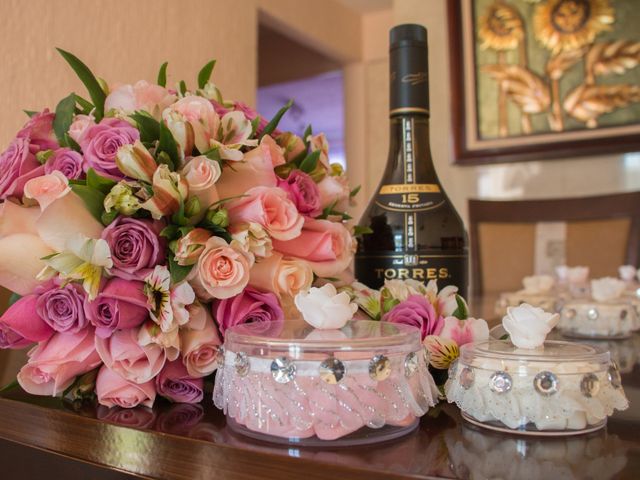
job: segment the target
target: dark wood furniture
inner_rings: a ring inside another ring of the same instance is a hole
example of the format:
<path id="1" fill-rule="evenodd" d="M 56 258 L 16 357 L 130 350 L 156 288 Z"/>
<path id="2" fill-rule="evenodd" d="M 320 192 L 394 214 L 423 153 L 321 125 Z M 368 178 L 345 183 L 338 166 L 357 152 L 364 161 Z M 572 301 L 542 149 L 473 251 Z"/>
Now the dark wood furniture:
<path id="1" fill-rule="evenodd" d="M 511 478 L 595 478 L 640 479 L 640 408 L 632 403 L 631 410 L 614 414 L 605 429 L 592 434 L 561 438 L 524 437 L 501 434 L 475 428 L 465 423 L 456 407 L 445 403 L 431 410 L 422 420 L 418 430 L 393 442 L 362 447 L 323 449 L 300 448 L 259 442 L 235 434 L 227 428 L 224 416 L 207 399 L 202 406 L 159 404 L 153 410 L 137 409 L 132 411 L 110 410 L 92 405 L 65 405 L 58 399 L 31 396 L 18 390 L 0 395 L 0 478 L 16 480 L 72 478 L 87 479 L 159 478 L 166 479 L 271 479 L 275 480 L 354 479 L 370 480 L 385 479 L 472 478 Z M 633 343 L 617 343 L 619 351 L 625 344 L 634 358 L 622 364 L 625 389 L 632 402 L 640 396 L 640 367 Z M 472 312 L 489 319 L 495 298 L 489 297 L 472 304 Z"/>
<path id="2" fill-rule="evenodd" d="M 578 226 L 588 226 L 588 222 L 593 222 L 590 231 L 594 241 L 590 243 L 583 238 L 580 243 L 583 253 L 576 258 L 584 262 L 592 261 L 606 253 L 612 253 L 610 249 L 616 248 L 608 230 L 618 235 L 621 250 L 618 256 L 612 255 L 606 258 L 618 258 L 621 263 L 608 265 L 612 272 L 591 272 L 597 274 L 610 274 L 617 275 L 617 267 L 623 263 L 637 265 L 640 245 L 640 191 L 618 194 L 573 198 L 514 201 L 505 201 L 469 200 L 469 225 L 472 255 L 473 291 L 475 295 L 480 295 L 487 290 L 483 284 L 483 279 L 486 269 L 483 263 L 483 248 L 480 231 L 481 225 L 534 225 L 539 222 L 563 222 Z M 513 272 L 514 263 L 505 250 L 498 252 L 504 259 L 494 254 L 491 275 L 509 274 L 509 268 Z M 518 273 L 518 282 L 525 275 L 533 274 L 532 270 L 526 271 L 526 258 L 520 258 L 517 265 L 525 271 Z M 567 245 L 568 255 L 567 263 L 571 264 L 570 246 Z M 622 227 L 623 233 L 613 231 Z M 523 242 L 522 237 L 513 240 Z M 583 229 L 577 232 L 587 232 Z"/>

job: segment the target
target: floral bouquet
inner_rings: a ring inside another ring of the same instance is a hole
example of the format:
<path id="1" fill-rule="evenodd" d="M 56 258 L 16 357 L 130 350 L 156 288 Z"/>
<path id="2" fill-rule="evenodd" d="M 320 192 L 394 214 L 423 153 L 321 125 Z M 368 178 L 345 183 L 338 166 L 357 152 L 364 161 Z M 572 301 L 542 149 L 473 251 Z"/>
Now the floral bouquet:
<path id="1" fill-rule="evenodd" d="M 423 343 L 428 353 L 430 370 L 437 384 L 442 387 L 448 378 L 447 371 L 451 365 L 459 356 L 459 347 L 467 343 L 483 341 L 489 339 L 489 329 L 486 320 L 470 317 L 467 304 L 459 294 L 456 286 L 447 286 L 439 290 L 436 280 L 432 280 L 427 284 L 410 279 L 406 280 L 386 280 L 384 286 L 379 290 L 373 290 L 358 282 L 354 282 L 351 286 L 342 289 L 350 293 L 360 310 L 367 318 L 395 323 L 407 324 L 418 328 L 421 332 Z"/>
<path id="2" fill-rule="evenodd" d="M 237 323 L 284 318 L 295 295 L 315 283 L 342 277 L 353 258 L 356 233 L 346 226 L 348 200 L 354 195 L 340 166 L 329 163 L 327 139 L 308 128 L 302 137 L 278 130 L 278 122 L 292 104 L 287 104 L 269 122 L 243 103 L 225 100 L 210 79 L 215 62 L 210 62 L 199 72 L 196 89 L 190 90 L 183 80 L 174 89 L 166 87 L 166 62 L 160 69 L 156 85 L 142 80 L 132 85 L 108 85 L 71 53 L 59 50 L 87 88 L 90 100 L 73 93 L 60 101 L 54 111 L 27 112 L 31 118 L 0 157 L 0 285 L 14 292 L 11 306 L 0 319 L 0 348 L 22 348 L 36 343 L 16 380 L 26 392 L 39 395 L 91 395 L 103 406 L 152 406 L 157 395 L 176 402 L 197 403 L 203 398 L 203 380 L 217 368 L 217 351 L 226 329 Z"/>

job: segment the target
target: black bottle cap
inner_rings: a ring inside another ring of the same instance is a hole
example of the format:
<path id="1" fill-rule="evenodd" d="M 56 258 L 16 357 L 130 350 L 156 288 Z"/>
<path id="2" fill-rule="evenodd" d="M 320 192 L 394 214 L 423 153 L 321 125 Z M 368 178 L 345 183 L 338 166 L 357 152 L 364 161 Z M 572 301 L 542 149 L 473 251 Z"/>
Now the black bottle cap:
<path id="1" fill-rule="evenodd" d="M 416 24 L 404 24 L 393 27 L 390 31 L 390 50 L 403 46 L 413 45 L 426 47 L 427 43 L 427 31 L 424 26 Z"/>
<path id="2" fill-rule="evenodd" d="M 428 62 L 427 31 L 425 27 L 415 24 L 404 24 L 393 27 L 390 31 L 390 115 L 429 115 Z"/>

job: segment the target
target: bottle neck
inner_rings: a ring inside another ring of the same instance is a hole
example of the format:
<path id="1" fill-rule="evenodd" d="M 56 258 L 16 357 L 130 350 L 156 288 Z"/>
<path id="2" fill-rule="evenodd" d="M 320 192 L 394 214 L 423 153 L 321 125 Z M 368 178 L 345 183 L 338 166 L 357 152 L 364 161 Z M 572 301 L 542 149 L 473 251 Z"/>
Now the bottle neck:
<path id="1" fill-rule="evenodd" d="M 390 145 L 389 166 L 394 173 L 396 180 L 406 184 L 417 183 L 439 183 L 430 150 L 429 131 L 429 117 L 425 115 L 393 115 L 390 120 Z"/>

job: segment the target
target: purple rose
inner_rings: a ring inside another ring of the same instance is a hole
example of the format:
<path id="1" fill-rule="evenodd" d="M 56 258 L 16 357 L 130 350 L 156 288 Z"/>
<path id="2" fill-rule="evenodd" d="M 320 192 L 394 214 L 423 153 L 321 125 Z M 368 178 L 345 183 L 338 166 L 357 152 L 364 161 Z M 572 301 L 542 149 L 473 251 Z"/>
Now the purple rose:
<path id="1" fill-rule="evenodd" d="M 190 433 L 190 431 L 200 423 L 204 415 L 204 411 L 201 405 L 195 404 L 179 403 L 173 405 L 167 410 L 159 414 L 155 427 L 155 429 L 159 431 L 176 435 L 184 436 Z"/>
<path id="2" fill-rule="evenodd" d="M 273 293 L 263 293 L 251 287 L 247 287 L 239 294 L 233 297 L 227 299 L 215 301 L 212 305 L 212 312 L 218 323 L 220 334 L 224 336 L 225 330 L 233 326 L 253 322 L 270 322 L 283 320 L 284 315 L 277 298 Z"/>
<path id="3" fill-rule="evenodd" d="M 112 275 L 129 280 L 143 280 L 153 269 L 157 265 L 165 260 L 165 241 L 158 236 L 163 227 L 161 222 L 149 220 L 143 220 L 120 216 L 103 231 L 102 237 L 109 245 L 112 257 L 113 267 L 110 271 Z"/>
<path id="4" fill-rule="evenodd" d="M 420 329 L 422 339 L 429 335 L 438 335 L 444 326 L 444 320 L 442 316 L 437 315 L 434 307 L 426 298 L 420 295 L 410 295 L 406 300 L 394 306 L 390 311 L 383 315 L 382 320 L 388 322 L 408 325 L 416 327 Z"/>
<path id="5" fill-rule="evenodd" d="M 35 151 L 44 150 L 53 150 L 59 148 L 53 128 L 53 122 L 55 114 L 45 110 L 34 115 L 29 120 L 18 133 L 16 137 L 22 138 L 28 141 Z"/>
<path id="6" fill-rule="evenodd" d="M 91 126 L 84 132 L 80 138 L 80 145 L 85 156 L 88 166 L 94 168 L 97 172 L 108 176 L 115 179 L 120 179 L 124 178 L 123 173 L 117 167 L 115 160 L 118 149 L 123 145 L 136 143 L 140 136 L 138 130 L 125 121 L 114 118 L 105 118 L 99 124 Z"/>
<path id="7" fill-rule="evenodd" d="M 160 395 L 174 402 L 181 403 L 199 403 L 203 397 L 203 379 L 190 376 L 181 359 L 170 362 L 167 362 L 155 379 L 157 392 Z"/>
<path id="8" fill-rule="evenodd" d="M 147 429 L 152 428 L 156 418 L 156 412 L 152 409 L 139 405 L 133 408 L 112 407 L 110 408 L 100 404 L 97 409 L 97 418 L 103 421 L 120 425 L 132 428 L 143 429 Z"/>
<path id="9" fill-rule="evenodd" d="M 96 328 L 96 336 L 107 339 L 116 329 L 128 329 L 137 327 L 145 321 L 149 315 L 147 307 L 147 297 L 144 291 L 144 282 L 132 281 L 117 278 L 112 278 L 94 300 L 85 304 L 85 309 L 90 321 Z"/>
<path id="10" fill-rule="evenodd" d="M 76 283 L 69 283 L 61 287 L 55 286 L 45 291 L 38 297 L 36 307 L 38 314 L 52 329 L 58 332 L 69 333 L 77 333 L 84 329 L 89 323 L 88 319 L 85 314 L 84 307 L 86 300 L 86 293 L 80 284 Z"/>
<path id="11" fill-rule="evenodd" d="M 49 174 L 56 170 L 60 171 L 65 176 L 70 179 L 79 179 L 84 176 L 84 160 L 81 154 L 69 148 L 58 148 L 48 160 L 45 165 L 45 173 Z"/>
<path id="12" fill-rule="evenodd" d="M 278 186 L 287 192 L 290 199 L 296 206 L 299 212 L 304 215 L 315 217 L 322 211 L 321 206 L 320 192 L 318 186 L 309 175 L 299 170 L 293 170 L 286 180 L 278 179 Z"/>
<path id="13" fill-rule="evenodd" d="M 29 140 L 26 138 L 16 138 L 11 143 L 7 149 L 0 155 L 0 200 L 3 200 L 10 196 L 22 198 L 25 183 L 32 178 L 40 176 L 44 173 L 44 167 L 41 166 L 30 149 Z"/>

